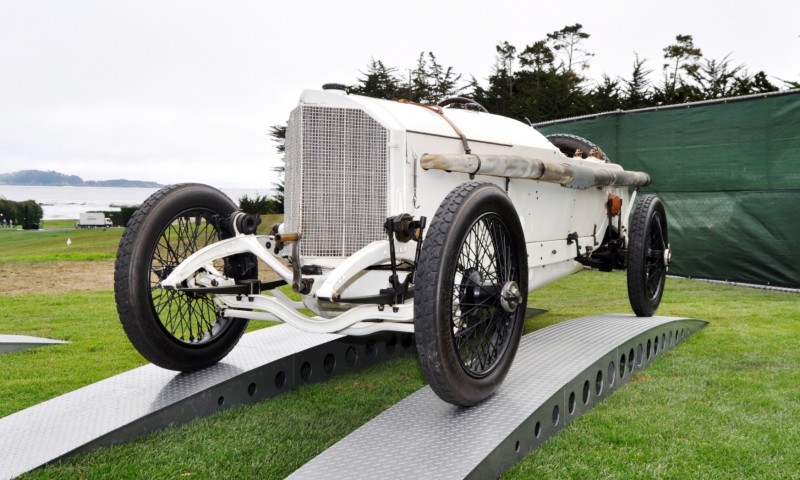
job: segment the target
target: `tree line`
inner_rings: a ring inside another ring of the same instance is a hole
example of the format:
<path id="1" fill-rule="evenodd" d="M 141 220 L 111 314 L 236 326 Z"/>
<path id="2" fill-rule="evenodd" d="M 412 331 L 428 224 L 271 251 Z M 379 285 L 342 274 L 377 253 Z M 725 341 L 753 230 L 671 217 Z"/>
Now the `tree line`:
<path id="1" fill-rule="evenodd" d="M 594 54 L 588 48 L 589 34 L 579 22 L 553 32 L 521 49 L 505 41 L 495 46 L 496 57 L 489 76 L 483 84 L 473 76 L 467 78 L 452 67 L 442 65 L 433 52 L 420 52 L 414 68 L 403 72 L 377 59 L 372 58 L 355 83 L 347 87 L 350 93 L 391 100 L 404 99 L 420 103 L 435 104 L 446 97 L 465 96 L 484 106 L 489 112 L 532 123 L 617 110 L 628 110 L 778 91 L 782 88 L 800 88 L 800 82 L 777 79 L 782 85 L 776 85 L 764 71 L 751 74 L 744 65 L 734 63 L 729 54 L 721 59 L 705 57 L 691 35 L 676 35 L 674 43 L 664 47 L 659 77 L 653 79 L 654 70 L 645 58 L 634 54 L 629 77 L 612 77 L 605 74 L 598 80 L 592 80 L 586 74 Z M 274 140 L 278 153 L 283 154 L 286 125 L 273 125 L 268 135 Z M 283 165 L 275 169 L 280 175 L 273 208 L 283 211 Z"/>
<path id="2" fill-rule="evenodd" d="M 41 206 L 33 200 L 28 200 L 19 202 L 10 200 L 0 197 L 0 223 L 3 227 L 14 226 L 31 227 L 40 225 L 43 215 L 43 210 Z"/>
<path id="3" fill-rule="evenodd" d="M 446 97 L 461 95 L 471 98 L 493 113 L 535 123 L 620 109 L 627 110 L 777 91 L 781 88 L 762 70 L 751 74 L 744 65 L 734 63 L 729 54 L 721 59 L 705 57 L 691 35 L 676 35 L 674 43 L 664 47 L 660 76 L 653 81 L 653 70 L 647 60 L 634 54 L 629 77 L 612 77 L 605 74 L 598 80 L 591 80 L 586 74 L 594 54 L 586 46 L 591 35 L 577 23 L 553 32 L 521 49 L 507 41 L 496 45 L 496 57 L 489 76 L 483 84 L 472 75 L 467 79 L 450 67 L 443 66 L 432 52 L 420 53 L 414 69 L 409 70 L 407 75 L 400 75 L 396 67 L 388 67 L 380 60 L 372 59 L 355 84 L 350 87 L 349 92 L 385 99 L 405 99 L 425 103 L 435 103 Z M 800 82 L 778 80 L 784 88 L 799 88 Z"/>

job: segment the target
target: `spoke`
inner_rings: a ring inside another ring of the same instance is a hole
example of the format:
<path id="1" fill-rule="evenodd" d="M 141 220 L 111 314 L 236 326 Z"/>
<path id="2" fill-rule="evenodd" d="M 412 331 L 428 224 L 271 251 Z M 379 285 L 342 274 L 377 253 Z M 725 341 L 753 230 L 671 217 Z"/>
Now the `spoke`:
<path id="1" fill-rule="evenodd" d="M 479 366 L 484 368 L 472 369 L 477 372 L 485 370 L 499 355 L 505 332 L 497 328 L 497 324 L 504 319 L 505 315 L 497 315 L 496 312 L 488 319 L 482 319 L 480 323 L 474 326 L 474 328 L 483 327 L 483 335 L 475 338 L 465 338 L 463 344 L 470 339 L 477 340 L 477 345 L 467 351 L 471 354 L 466 357 L 478 361 Z M 491 341 L 494 337 L 495 341 Z"/>
<path id="2" fill-rule="evenodd" d="M 468 333 L 472 332 L 476 330 L 483 325 L 485 319 L 482 319 L 476 322 L 475 323 L 475 324 L 466 328 L 459 329 L 457 333 L 460 335 L 464 335 Z"/>
<path id="3" fill-rule="evenodd" d="M 218 308 L 210 296 L 194 296 L 180 291 L 166 290 L 159 287 L 160 283 L 171 271 L 192 254 L 218 239 L 217 230 L 213 223 L 206 220 L 216 213 L 203 209 L 196 209 L 178 214 L 166 227 L 157 239 L 150 264 L 150 297 L 153 311 L 166 331 L 179 342 L 197 344 L 212 341 L 225 330 L 229 320 L 218 316 Z"/>
<path id="4" fill-rule="evenodd" d="M 646 285 L 651 298 L 654 298 L 660 290 L 660 286 L 662 275 L 663 270 L 658 266 L 652 270 L 648 273 L 648 277 L 646 281 Z"/>
<path id="5" fill-rule="evenodd" d="M 500 304 L 499 299 L 491 298 L 479 304 L 467 303 L 460 303 L 461 307 L 467 306 L 471 308 L 465 312 L 462 307 L 461 315 L 455 317 L 461 319 L 469 316 L 475 314 L 479 310 L 484 309 L 488 307 L 494 307 Z"/>
<path id="6" fill-rule="evenodd" d="M 166 242 L 164 246 L 167 251 L 169 255 L 168 259 L 172 262 L 177 263 L 180 258 L 177 252 L 171 244 L 169 236 L 166 237 Z M 162 263 L 168 264 L 171 262 L 164 262 L 162 259 Z M 164 238 L 163 234 L 161 238 Z M 159 251 L 159 259 L 160 257 L 160 253 Z"/>
<path id="7" fill-rule="evenodd" d="M 513 325 L 513 315 L 500 308 L 500 293 L 503 284 L 510 280 L 518 280 L 511 249 L 511 241 L 507 227 L 496 214 L 487 214 L 475 221 L 466 234 L 457 256 L 456 274 L 453 283 L 451 324 L 455 345 L 463 366 L 473 375 L 485 375 L 492 371 L 507 348 L 510 330 Z M 471 288 L 479 301 L 468 301 L 466 297 Z"/>
<path id="8" fill-rule="evenodd" d="M 658 241 L 658 245 L 652 245 L 658 247 L 660 247 L 663 251 L 667 248 L 665 236 L 663 230 L 661 223 L 661 219 L 660 215 L 654 215 L 653 222 L 656 228 L 654 232 Z"/>

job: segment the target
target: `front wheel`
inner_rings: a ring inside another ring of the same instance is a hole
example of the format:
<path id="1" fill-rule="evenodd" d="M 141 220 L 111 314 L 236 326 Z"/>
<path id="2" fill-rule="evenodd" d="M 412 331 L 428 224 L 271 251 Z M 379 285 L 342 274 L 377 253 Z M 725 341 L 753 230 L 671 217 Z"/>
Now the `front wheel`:
<path id="1" fill-rule="evenodd" d="M 160 284 L 179 264 L 194 252 L 223 238 L 219 225 L 219 218 L 227 217 L 236 210 L 236 205 L 220 191 L 204 185 L 185 184 L 166 187 L 155 193 L 133 214 L 120 241 L 115 266 L 115 297 L 121 322 L 127 335 L 134 346 L 146 359 L 161 367 L 181 371 L 192 371 L 214 364 L 228 354 L 238 341 L 247 326 L 247 321 L 223 317 L 211 294 L 191 293 L 162 289 Z M 219 272 L 226 272 L 225 259 L 205 268 Z"/>
<path id="2" fill-rule="evenodd" d="M 445 401 L 462 406 L 473 406 L 495 392 L 507 374 L 519 345 L 527 297 L 527 262 L 524 238 L 518 215 L 507 195 L 497 186 L 487 183 L 472 182 L 461 185 L 449 193 L 438 209 L 423 243 L 417 268 L 415 291 L 415 326 L 418 355 L 426 379 L 436 394 Z"/>
<path id="3" fill-rule="evenodd" d="M 632 217 L 628 249 L 627 284 L 630 304 L 636 315 L 642 317 L 652 316 L 660 305 L 665 283 L 667 270 L 671 255 L 669 247 L 666 214 L 662 203 L 658 197 L 648 193 L 640 199 Z"/>

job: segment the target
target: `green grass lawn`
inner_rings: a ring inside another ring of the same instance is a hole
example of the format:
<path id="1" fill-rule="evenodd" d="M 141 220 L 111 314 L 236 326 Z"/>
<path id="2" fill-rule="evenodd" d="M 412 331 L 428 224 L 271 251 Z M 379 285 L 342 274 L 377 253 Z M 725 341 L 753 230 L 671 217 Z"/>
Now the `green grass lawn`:
<path id="1" fill-rule="evenodd" d="M 800 478 L 800 295 L 718 285 L 670 278 L 659 314 L 710 320 L 709 326 L 656 360 L 650 367 L 510 470 L 506 478 Z M 234 408 L 198 421 L 32 472 L 22 478 L 282 478 L 394 403 L 424 385 L 416 359 L 408 357 L 315 385 L 310 385 L 256 405 Z M 81 294 L 0 296 L 0 331 L 70 340 L 74 343 L 0 356 L 0 416 L 145 363 L 127 342 L 117 319 L 111 291 Z M 526 323 L 527 332 L 571 318 L 606 312 L 628 312 L 624 273 L 609 274 L 585 271 L 532 293 L 528 305 L 549 310 Z"/>
<path id="2" fill-rule="evenodd" d="M 124 230 L 120 228 L 108 229 L 74 229 L 51 231 L 0 230 L 0 262 L 28 262 L 106 260 L 115 258 L 117 246 L 121 235 Z M 69 238 L 70 245 L 66 244 Z"/>
<path id="3" fill-rule="evenodd" d="M 28 262 L 106 260 L 115 258 L 119 240 L 124 230 L 123 228 L 95 229 L 74 229 L 75 220 L 48 220 L 45 231 L 26 231 L 19 229 L 0 229 L 0 262 Z M 258 230 L 260 234 L 267 234 L 273 225 L 282 221 L 282 215 L 262 215 L 262 222 Z M 69 238 L 70 244 L 66 244 Z"/>
<path id="4" fill-rule="evenodd" d="M 40 228 L 44 229 L 67 228 L 76 228 L 77 219 L 54 219 L 52 220 L 45 220 L 40 223 Z"/>

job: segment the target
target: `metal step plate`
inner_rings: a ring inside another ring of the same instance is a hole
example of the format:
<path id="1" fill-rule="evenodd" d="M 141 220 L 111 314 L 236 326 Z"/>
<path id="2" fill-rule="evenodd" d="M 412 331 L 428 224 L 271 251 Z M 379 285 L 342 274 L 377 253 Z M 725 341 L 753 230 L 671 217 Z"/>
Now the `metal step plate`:
<path id="1" fill-rule="evenodd" d="M 180 424 L 214 413 L 228 407 L 259 401 L 300 385 L 330 378 L 336 374 L 356 370 L 395 356 L 412 351 L 412 336 L 386 333 L 365 337 L 343 337 L 339 335 L 306 333 L 283 324 L 245 334 L 235 349 L 218 365 L 190 374 L 184 374 L 147 365 L 93 384 L 0 419 L 0 479 L 11 478 L 46 464 L 71 455 L 130 440 L 163 428 Z"/>
<path id="2" fill-rule="evenodd" d="M 426 386 L 384 412 L 337 443 L 292 474 L 290 479 L 398 479 L 421 478 L 452 479 L 472 478 L 481 479 L 497 477 L 582 413 L 615 391 L 637 372 L 647 367 L 653 360 L 708 323 L 700 320 L 666 317 L 637 318 L 631 315 L 597 315 L 566 321 L 524 336 L 509 374 L 497 393 L 475 408 L 460 408 L 443 402 Z"/>
<path id="3" fill-rule="evenodd" d="M 22 335 L 8 335 L 2 334 L 0 337 L 0 354 L 10 353 L 25 349 L 51 345 L 70 343 L 65 341 Z"/>

